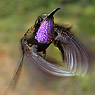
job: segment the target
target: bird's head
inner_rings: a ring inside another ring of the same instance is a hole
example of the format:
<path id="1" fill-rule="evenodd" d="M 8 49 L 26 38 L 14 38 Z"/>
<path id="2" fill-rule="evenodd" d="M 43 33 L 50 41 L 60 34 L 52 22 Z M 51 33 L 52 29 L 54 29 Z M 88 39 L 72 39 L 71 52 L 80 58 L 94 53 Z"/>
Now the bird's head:
<path id="1" fill-rule="evenodd" d="M 49 14 L 44 14 L 40 16 L 36 19 L 35 24 L 36 33 L 35 40 L 36 38 L 38 42 L 42 43 L 46 43 L 51 40 L 52 40 L 53 36 L 53 32 L 52 34 L 54 26 L 54 19 L 53 15 L 61 8 L 57 8 L 55 9 Z"/>

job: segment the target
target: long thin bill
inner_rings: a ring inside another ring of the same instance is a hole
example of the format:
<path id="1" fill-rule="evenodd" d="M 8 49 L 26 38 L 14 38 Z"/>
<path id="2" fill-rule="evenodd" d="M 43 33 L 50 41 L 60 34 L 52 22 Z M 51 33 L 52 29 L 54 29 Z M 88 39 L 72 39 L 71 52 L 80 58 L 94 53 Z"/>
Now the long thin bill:
<path id="1" fill-rule="evenodd" d="M 57 8 L 53 10 L 47 17 L 48 18 L 52 17 L 60 8 Z"/>

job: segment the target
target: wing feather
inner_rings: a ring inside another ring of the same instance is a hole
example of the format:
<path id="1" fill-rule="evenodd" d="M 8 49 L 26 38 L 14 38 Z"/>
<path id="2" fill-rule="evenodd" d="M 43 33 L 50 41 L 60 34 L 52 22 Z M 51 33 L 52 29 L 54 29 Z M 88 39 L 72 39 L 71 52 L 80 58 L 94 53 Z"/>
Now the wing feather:
<path id="1" fill-rule="evenodd" d="M 35 63 L 33 64 L 37 64 L 35 65 L 44 71 L 50 74 L 57 76 L 74 76 L 75 74 L 74 73 L 69 71 L 70 70 L 65 70 L 67 69 L 63 67 L 58 65 L 53 64 L 50 62 L 49 62 L 39 55 L 38 54 L 36 48 L 36 47 L 37 46 L 33 45 L 30 50 L 30 54 L 28 55 L 30 55 L 30 59 L 33 60 L 31 61 Z"/>
<path id="2" fill-rule="evenodd" d="M 67 30 L 65 28 L 58 26 L 57 26 L 55 30 L 56 30 L 57 33 L 58 31 L 58 35 L 55 37 L 54 44 L 56 44 L 56 45 L 59 49 L 63 56 L 64 56 L 63 59 L 66 65 L 66 69 L 70 71 L 71 72 L 75 73 L 77 75 L 81 75 L 79 74 L 84 75 L 85 75 L 87 71 L 88 67 L 88 56 L 86 50 L 82 44 Z M 63 51 L 65 52 L 62 52 Z"/>

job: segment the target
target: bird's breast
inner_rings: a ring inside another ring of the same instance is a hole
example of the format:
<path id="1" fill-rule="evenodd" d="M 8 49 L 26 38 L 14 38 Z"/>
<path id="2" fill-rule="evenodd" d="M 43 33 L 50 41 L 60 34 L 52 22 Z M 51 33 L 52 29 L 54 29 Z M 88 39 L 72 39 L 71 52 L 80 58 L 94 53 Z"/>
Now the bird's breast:
<path id="1" fill-rule="evenodd" d="M 46 43 L 50 42 L 53 38 L 54 37 L 53 30 L 53 26 L 54 22 L 51 20 L 49 21 L 45 20 L 41 25 L 38 30 L 36 34 L 35 39 L 40 43 Z"/>

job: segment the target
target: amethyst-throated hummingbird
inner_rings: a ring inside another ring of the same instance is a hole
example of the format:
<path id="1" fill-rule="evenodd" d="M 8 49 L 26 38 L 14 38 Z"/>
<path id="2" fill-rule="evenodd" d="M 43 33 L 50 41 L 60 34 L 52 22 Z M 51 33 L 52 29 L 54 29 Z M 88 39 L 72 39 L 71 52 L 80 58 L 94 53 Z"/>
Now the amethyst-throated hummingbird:
<path id="1" fill-rule="evenodd" d="M 16 83 L 21 70 L 24 57 L 25 53 L 26 55 L 27 53 L 32 60 L 39 68 L 48 73 L 52 75 L 59 76 L 70 76 L 81 75 L 79 74 L 85 75 L 88 67 L 88 56 L 86 51 L 83 45 L 74 37 L 70 31 L 71 28 L 70 27 L 66 27 L 55 24 L 54 23 L 54 19 L 53 15 L 61 8 L 56 8 L 49 14 L 44 14 L 38 17 L 35 22 L 34 26 L 28 29 L 28 30 L 24 35 L 21 40 L 22 54 L 20 61 L 13 76 L 13 78 L 9 85 L 8 90 L 11 86 L 15 86 Z M 65 63 L 65 67 L 53 64 L 45 59 L 45 52 L 48 47 L 52 42 L 57 48 L 58 48 L 62 55 L 63 61 Z M 43 52 L 42 56 L 39 55 L 38 52 Z"/>

